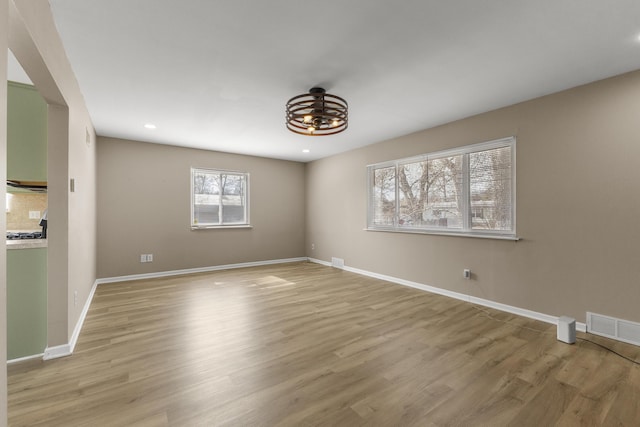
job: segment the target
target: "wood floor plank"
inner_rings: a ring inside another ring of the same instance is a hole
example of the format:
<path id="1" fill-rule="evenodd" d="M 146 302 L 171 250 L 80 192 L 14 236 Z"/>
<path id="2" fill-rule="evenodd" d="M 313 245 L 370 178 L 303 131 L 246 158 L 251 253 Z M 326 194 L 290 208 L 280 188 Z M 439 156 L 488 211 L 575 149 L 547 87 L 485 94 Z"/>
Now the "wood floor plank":
<path id="1" fill-rule="evenodd" d="M 556 341 L 555 326 L 325 266 L 302 262 L 101 285 L 97 289 L 73 356 L 44 362 L 36 359 L 8 366 L 9 422 L 11 426 L 436 426 L 463 425 L 636 425 L 640 415 L 640 367 L 584 340 L 572 346 Z M 597 337 L 597 343 L 610 346 L 633 359 L 640 357 L 639 348 Z"/>

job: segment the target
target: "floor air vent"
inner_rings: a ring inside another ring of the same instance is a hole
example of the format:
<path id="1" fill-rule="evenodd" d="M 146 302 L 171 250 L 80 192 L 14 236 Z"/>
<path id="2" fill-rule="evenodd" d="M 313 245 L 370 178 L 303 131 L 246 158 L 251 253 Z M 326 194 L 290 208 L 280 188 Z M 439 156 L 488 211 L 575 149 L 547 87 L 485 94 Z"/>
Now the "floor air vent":
<path id="1" fill-rule="evenodd" d="M 640 346 L 640 323 L 633 322 L 619 319 L 594 313 L 587 312 L 587 332 L 603 336 L 639 346 Z"/>

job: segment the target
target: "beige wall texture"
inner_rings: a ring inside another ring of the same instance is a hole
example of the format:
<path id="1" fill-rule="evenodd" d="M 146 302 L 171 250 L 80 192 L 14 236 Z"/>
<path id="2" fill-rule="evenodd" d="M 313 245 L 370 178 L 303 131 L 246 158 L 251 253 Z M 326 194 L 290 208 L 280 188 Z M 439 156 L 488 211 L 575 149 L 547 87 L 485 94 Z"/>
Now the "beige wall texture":
<path id="1" fill-rule="evenodd" d="M 584 323 L 586 310 L 640 322 L 638 306 L 640 299 L 640 265 L 638 261 L 640 234 L 640 194 L 638 190 L 640 147 L 640 72 L 634 72 L 476 116 L 307 164 L 306 198 L 306 248 L 308 256 L 327 261 L 334 257 L 343 258 L 347 266 L 417 282 L 555 316 L 569 315 Z M 476 238 L 366 231 L 366 165 L 504 137 L 517 136 L 517 234 L 523 239 L 517 242 Z M 463 268 L 472 269 L 473 280 L 462 279 Z"/>
<path id="2" fill-rule="evenodd" d="M 259 261 L 304 257 L 304 164 L 293 162 L 99 137 L 98 142 L 98 277 L 103 278 Z M 214 168 L 250 172 L 250 216 L 252 228 L 191 230 L 190 225 L 190 167 Z M 153 263 L 140 263 L 140 254 L 153 254 Z"/>
<path id="3" fill-rule="evenodd" d="M 48 105 L 48 209 L 48 346 L 53 347 L 68 344 L 96 277 L 96 190 L 95 133 L 79 87 L 68 60 L 54 23 L 48 0 L 8 0 L 9 14 L 8 45 Z M 69 177 L 75 178 L 78 183 L 75 194 L 69 192 Z M 78 293 L 77 304 L 74 303 L 74 292 Z"/>

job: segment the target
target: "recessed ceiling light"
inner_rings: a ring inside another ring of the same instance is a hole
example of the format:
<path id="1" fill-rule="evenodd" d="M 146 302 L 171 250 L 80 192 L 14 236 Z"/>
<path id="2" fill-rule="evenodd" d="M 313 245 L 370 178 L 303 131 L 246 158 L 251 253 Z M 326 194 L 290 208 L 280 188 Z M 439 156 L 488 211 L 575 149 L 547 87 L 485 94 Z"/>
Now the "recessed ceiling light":
<path id="1" fill-rule="evenodd" d="M 308 149 L 303 149 L 302 152 L 304 153 L 308 153 L 311 151 Z"/>
<path id="2" fill-rule="evenodd" d="M 148 123 L 144 125 L 145 128 L 150 129 L 156 129 L 156 125 L 155 125 L 151 123 Z"/>

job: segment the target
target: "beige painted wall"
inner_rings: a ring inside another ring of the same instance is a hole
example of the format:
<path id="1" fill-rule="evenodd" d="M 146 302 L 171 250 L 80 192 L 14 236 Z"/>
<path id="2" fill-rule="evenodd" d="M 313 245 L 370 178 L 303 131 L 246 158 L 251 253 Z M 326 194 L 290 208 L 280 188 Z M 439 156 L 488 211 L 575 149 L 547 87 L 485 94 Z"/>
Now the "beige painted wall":
<path id="1" fill-rule="evenodd" d="M 99 137 L 98 142 L 98 277 L 102 278 L 258 261 L 290 258 L 304 256 L 304 164 L 293 162 Z M 190 226 L 190 170 L 192 166 L 244 171 L 250 172 L 250 207 L 251 229 L 215 229 L 191 231 Z M 154 254 L 153 263 L 140 263 L 140 254 Z"/>
<path id="2" fill-rule="evenodd" d="M 586 310 L 640 322 L 640 264 L 638 260 L 640 236 L 640 194 L 638 190 L 640 147 L 640 72 L 635 72 L 466 119 L 307 164 L 306 254 L 329 262 L 332 256 L 343 258 L 346 265 L 503 303 L 555 316 L 569 315 L 584 323 Z M 505 137 L 517 136 L 517 234 L 523 239 L 517 242 L 474 238 L 364 231 L 366 224 L 366 165 L 379 162 Z M 471 282 L 462 278 L 463 268 L 470 268 L 475 276 Z"/>

